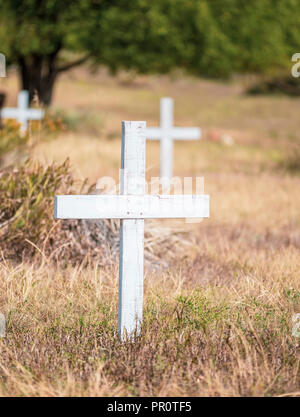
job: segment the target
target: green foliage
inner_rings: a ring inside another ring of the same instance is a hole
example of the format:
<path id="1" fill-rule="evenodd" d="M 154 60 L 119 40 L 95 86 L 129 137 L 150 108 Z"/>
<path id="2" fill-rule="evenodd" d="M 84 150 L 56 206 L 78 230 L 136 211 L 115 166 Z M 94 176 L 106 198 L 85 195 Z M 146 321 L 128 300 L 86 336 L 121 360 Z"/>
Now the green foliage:
<path id="1" fill-rule="evenodd" d="M 293 288 L 285 288 L 284 290 L 284 294 L 286 298 L 290 301 L 295 302 L 300 302 L 300 292 Z"/>
<path id="2" fill-rule="evenodd" d="M 81 0 L 76 2 L 55 0 L 0 0 L 0 35 L 1 51 L 7 55 L 8 63 L 31 66 L 31 72 L 36 72 L 37 84 L 41 89 L 62 71 L 89 58 L 94 65 L 105 65 L 113 71 L 128 69 L 143 73 L 158 72 L 167 72 L 176 67 L 183 68 L 197 75 L 217 77 L 226 77 L 235 72 L 268 72 L 280 68 L 289 69 L 291 62 L 291 55 L 299 49 L 300 37 L 300 16 L 298 12 L 299 0 L 255 0 L 248 2 L 241 0 L 156 0 L 151 2 L 145 0 Z M 49 78 L 42 79 L 40 67 L 47 67 Z M 73 62 L 71 58 L 73 53 L 82 54 L 83 59 Z M 22 77 L 27 78 L 23 67 Z"/>
<path id="3" fill-rule="evenodd" d="M 199 291 L 195 291 L 192 296 L 180 296 L 177 298 L 178 304 L 176 311 L 177 315 L 178 325 L 185 327 L 186 326 L 192 330 L 198 330 L 202 329 L 206 334 L 208 328 L 215 327 L 215 324 L 219 322 L 222 317 L 226 316 L 227 307 L 225 305 L 215 306 L 211 305 L 210 301 L 203 297 Z"/>

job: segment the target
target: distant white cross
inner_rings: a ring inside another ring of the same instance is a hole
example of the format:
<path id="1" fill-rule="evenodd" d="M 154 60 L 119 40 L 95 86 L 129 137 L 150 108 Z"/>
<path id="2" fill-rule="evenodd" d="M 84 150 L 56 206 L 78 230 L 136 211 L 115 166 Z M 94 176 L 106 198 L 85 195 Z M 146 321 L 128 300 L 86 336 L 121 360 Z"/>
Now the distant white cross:
<path id="1" fill-rule="evenodd" d="M 143 310 L 143 279 L 144 257 L 144 219 L 153 218 L 196 218 L 209 217 L 209 195 L 145 195 L 145 152 L 146 122 L 142 121 L 135 122 L 125 121 L 122 125 L 121 183 L 120 195 L 64 195 L 55 197 L 55 219 L 97 219 L 116 218 L 121 219 L 120 241 L 119 276 L 119 333 L 121 340 L 134 336 L 135 332 L 139 333 Z"/>
<path id="2" fill-rule="evenodd" d="M 160 151 L 160 177 L 170 180 L 173 175 L 173 140 L 197 140 L 201 138 L 201 129 L 196 127 L 190 128 L 186 128 L 174 127 L 174 118 L 173 114 L 174 106 L 173 98 L 162 98 L 160 102 L 160 127 L 156 128 L 148 127 L 146 130 L 146 138 L 148 139 L 161 140 Z"/>
<path id="3" fill-rule="evenodd" d="M 25 90 L 21 90 L 18 96 L 18 108 L 3 108 L 1 111 L 1 119 L 16 119 L 21 125 L 21 131 L 24 132 L 28 129 L 28 120 L 41 120 L 44 116 L 44 111 L 40 109 L 33 109 L 29 108 L 29 92 Z"/>

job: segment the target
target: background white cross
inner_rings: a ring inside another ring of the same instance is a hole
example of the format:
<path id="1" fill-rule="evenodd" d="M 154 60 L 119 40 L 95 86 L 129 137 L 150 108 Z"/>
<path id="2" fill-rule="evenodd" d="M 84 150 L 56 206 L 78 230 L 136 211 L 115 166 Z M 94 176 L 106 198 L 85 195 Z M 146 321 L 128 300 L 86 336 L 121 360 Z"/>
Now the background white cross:
<path id="1" fill-rule="evenodd" d="M 21 125 L 21 131 L 24 132 L 28 129 L 28 120 L 41 120 L 44 116 L 44 111 L 41 109 L 33 109 L 29 108 L 29 92 L 25 90 L 21 90 L 18 96 L 18 108 L 3 108 L 1 111 L 1 119 L 16 119 Z"/>
<path id="2" fill-rule="evenodd" d="M 169 180 L 173 177 L 173 140 L 197 140 L 201 138 L 201 129 L 196 127 L 190 128 L 186 128 L 174 127 L 174 102 L 172 98 L 165 98 L 167 97 L 161 99 L 160 104 L 160 127 L 150 127 L 146 129 L 146 138 L 148 139 L 161 140 L 160 149 L 160 177 Z"/>
<path id="3" fill-rule="evenodd" d="M 139 333 L 143 310 L 143 279 L 144 257 L 144 218 L 196 218 L 209 217 L 209 195 L 145 195 L 145 151 L 146 125 L 145 121 L 137 122 L 124 121 L 122 126 L 121 185 L 120 195 L 77 195 L 55 196 L 55 218 L 66 219 L 92 219 L 121 218 L 120 240 L 119 287 L 119 333 L 121 340 L 134 336 L 135 332 Z"/>

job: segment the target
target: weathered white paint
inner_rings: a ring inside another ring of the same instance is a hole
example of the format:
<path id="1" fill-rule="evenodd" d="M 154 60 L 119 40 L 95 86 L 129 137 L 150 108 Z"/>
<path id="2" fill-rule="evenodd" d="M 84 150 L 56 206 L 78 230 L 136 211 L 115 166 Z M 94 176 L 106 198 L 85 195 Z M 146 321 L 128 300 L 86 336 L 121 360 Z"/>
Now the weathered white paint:
<path id="1" fill-rule="evenodd" d="M 135 332 L 139 333 L 142 320 L 143 308 L 143 280 L 144 258 L 144 219 L 130 219 L 128 220 L 121 220 L 120 239 L 119 280 L 119 324 L 118 329 L 121 340 L 127 337 L 133 336 Z M 122 126 L 121 178 L 120 191 L 123 197 L 137 195 L 143 197 L 145 190 L 145 136 L 146 122 L 141 121 L 137 122 L 123 121 Z"/>
<path id="2" fill-rule="evenodd" d="M 109 218 L 126 219 L 182 218 L 205 218 L 209 216 L 209 195 L 184 195 L 86 195 L 63 195 L 55 197 L 55 217 L 63 219 L 105 219 Z"/>
<path id="3" fill-rule="evenodd" d="M 41 109 L 33 109 L 29 108 L 29 92 L 25 90 L 21 90 L 18 96 L 18 108 L 3 108 L 1 111 L 1 119 L 16 119 L 21 125 L 21 131 L 24 132 L 28 129 L 28 120 L 41 120 L 44 116 L 44 111 Z"/>
<path id="4" fill-rule="evenodd" d="M 152 128 L 150 127 L 146 129 L 146 139 L 161 140 L 160 161 L 160 176 L 170 180 L 173 175 L 173 140 L 197 140 L 201 138 L 201 128 L 184 128 L 174 127 L 174 117 L 173 119 L 174 103 L 172 98 L 162 98 L 160 102 L 160 128 Z"/>
<path id="5" fill-rule="evenodd" d="M 119 294 L 119 334 L 122 341 L 139 333 L 142 319 L 143 303 L 144 236 L 144 218 L 164 218 L 209 217 L 209 196 L 203 195 L 145 195 L 145 158 L 146 122 L 122 122 L 121 194 L 117 195 L 91 195 L 55 196 L 55 218 L 74 219 L 92 219 L 121 218 L 120 241 Z"/>

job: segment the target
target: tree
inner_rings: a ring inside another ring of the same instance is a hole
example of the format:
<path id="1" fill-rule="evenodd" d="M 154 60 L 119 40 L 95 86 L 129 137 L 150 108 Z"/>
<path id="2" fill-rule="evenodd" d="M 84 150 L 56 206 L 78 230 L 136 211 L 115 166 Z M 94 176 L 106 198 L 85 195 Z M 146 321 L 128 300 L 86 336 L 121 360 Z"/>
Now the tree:
<path id="1" fill-rule="evenodd" d="M 78 1 L 74 7 L 74 1 L 66 0 L 0 0 L 0 44 L 8 59 L 8 63 L 17 64 L 23 89 L 29 90 L 31 100 L 36 92 L 40 100 L 47 105 L 51 102 L 54 84 L 59 74 L 85 62 L 90 56 L 90 52 L 85 50 L 85 44 L 91 35 L 89 25 L 91 18 L 91 11 L 89 7 L 93 1 L 86 0 Z M 60 57 L 62 50 L 80 54 L 80 58 L 62 63 Z M 104 7 L 104 0 L 99 2 Z"/>
<path id="2" fill-rule="evenodd" d="M 76 0 L 0 0 L 0 38 L 1 52 L 6 53 L 8 64 L 16 64 L 20 74 L 22 88 L 29 90 L 31 99 L 36 92 L 41 102 L 47 105 L 51 103 L 53 88 L 58 77 L 61 73 L 88 61 L 94 65 L 105 65 L 115 72 L 121 69 L 132 69 L 139 73 L 168 72 L 173 68 L 183 68 L 197 75 L 213 77 L 227 77 L 236 72 L 250 71 L 263 72 L 278 68 L 287 68 L 290 63 L 290 57 L 300 42 L 299 0 L 253 0 L 249 2 L 242 0 Z"/>

